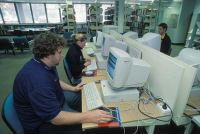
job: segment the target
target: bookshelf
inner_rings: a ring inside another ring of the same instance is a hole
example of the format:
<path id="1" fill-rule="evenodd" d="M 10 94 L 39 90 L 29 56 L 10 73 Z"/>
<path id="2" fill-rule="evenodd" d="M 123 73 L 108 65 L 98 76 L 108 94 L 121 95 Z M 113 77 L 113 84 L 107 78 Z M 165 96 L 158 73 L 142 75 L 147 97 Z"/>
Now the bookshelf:
<path id="1" fill-rule="evenodd" d="M 112 5 L 112 7 L 108 7 L 105 11 L 105 16 L 104 14 L 105 18 L 104 16 L 105 22 L 104 20 L 104 25 L 114 25 L 115 21 L 115 9 Z"/>
<path id="2" fill-rule="evenodd" d="M 71 1 L 67 1 L 66 5 L 63 6 L 63 12 L 62 10 L 63 20 L 63 28 L 66 32 L 70 32 L 74 33 L 76 28 L 75 14 L 72 2 Z"/>
<path id="3" fill-rule="evenodd" d="M 156 28 L 158 12 L 158 10 L 152 8 L 142 7 L 138 7 L 134 8 L 130 16 L 130 21 L 131 19 L 130 24 L 132 20 L 132 24 L 130 26 L 130 30 L 132 31 L 136 31 L 140 37 L 144 34 L 148 32 L 155 32 Z"/>
<path id="4" fill-rule="evenodd" d="M 101 15 L 103 10 L 101 7 L 101 4 L 99 3 L 93 3 L 89 5 L 87 9 L 87 19 L 88 31 L 87 29 L 88 33 L 90 33 L 92 35 L 96 35 L 97 30 L 98 31 L 102 31 L 102 26 L 103 16 Z"/>

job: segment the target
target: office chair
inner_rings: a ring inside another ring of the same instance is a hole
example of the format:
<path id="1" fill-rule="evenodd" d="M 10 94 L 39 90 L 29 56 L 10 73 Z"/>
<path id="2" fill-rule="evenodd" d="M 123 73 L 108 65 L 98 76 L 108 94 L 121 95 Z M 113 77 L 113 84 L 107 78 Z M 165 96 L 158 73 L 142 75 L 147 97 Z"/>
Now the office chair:
<path id="1" fill-rule="evenodd" d="M 66 58 L 64 58 L 63 61 L 64 69 L 66 74 L 69 81 L 72 85 L 76 85 L 80 83 L 82 81 L 79 81 L 75 80 L 71 73 L 71 71 L 70 71 L 68 63 Z"/>
<path id="2" fill-rule="evenodd" d="M 27 41 L 26 37 L 15 37 L 14 39 L 13 37 L 14 44 L 16 48 L 21 50 L 22 54 L 23 52 L 23 50 L 29 48 L 28 39 Z"/>
<path id="3" fill-rule="evenodd" d="M 19 120 L 13 104 L 13 93 L 10 93 L 6 98 L 4 101 L 2 109 L 2 117 L 4 121 L 11 131 L 16 134 L 22 134 L 24 133 L 23 128 Z"/>
<path id="4" fill-rule="evenodd" d="M 12 50 L 13 55 L 15 55 L 14 46 L 13 45 L 8 38 L 0 38 L 0 50 L 4 50 L 6 54 L 7 52 L 8 54 L 9 50 Z"/>
<path id="5" fill-rule="evenodd" d="M 74 33 L 70 32 L 64 32 L 63 36 L 68 46 L 72 45 L 73 41 L 72 42 L 71 35 Z"/>
<path id="6" fill-rule="evenodd" d="M 27 40 L 30 41 L 34 39 L 35 35 L 34 31 L 33 30 L 29 30 L 27 35 L 26 36 Z"/>
<path id="7" fill-rule="evenodd" d="M 172 51 L 172 48 L 170 47 L 167 54 L 168 55 L 170 56 Z"/>
<path id="8" fill-rule="evenodd" d="M 13 34 L 15 35 L 13 36 L 22 36 L 23 34 L 24 33 L 20 30 L 19 29 L 15 29 Z"/>

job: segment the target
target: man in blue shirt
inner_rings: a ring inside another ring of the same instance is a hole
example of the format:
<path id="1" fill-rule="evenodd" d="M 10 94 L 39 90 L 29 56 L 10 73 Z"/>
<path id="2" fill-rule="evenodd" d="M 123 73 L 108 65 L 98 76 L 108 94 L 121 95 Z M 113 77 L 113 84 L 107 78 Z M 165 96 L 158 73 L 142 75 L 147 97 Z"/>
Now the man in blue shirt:
<path id="1" fill-rule="evenodd" d="M 81 132 L 81 127 L 80 127 L 82 123 L 101 123 L 109 121 L 113 118 L 108 112 L 97 110 L 83 113 L 79 112 L 81 103 L 80 102 L 80 90 L 82 89 L 82 85 L 80 84 L 75 87 L 69 85 L 60 80 L 59 79 L 56 69 L 56 65 L 58 65 L 62 57 L 61 53 L 64 46 L 64 40 L 51 32 L 46 32 L 48 33 L 43 33 L 36 38 L 33 43 L 33 50 L 34 58 L 27 62 L 19 72 L 16 77 L 14 83 L 13 87 L 14 101 L 14 105 L 25 132 L 26 134 L 51 133 L 61 134 L 68 133 L 74 133 Z"/>

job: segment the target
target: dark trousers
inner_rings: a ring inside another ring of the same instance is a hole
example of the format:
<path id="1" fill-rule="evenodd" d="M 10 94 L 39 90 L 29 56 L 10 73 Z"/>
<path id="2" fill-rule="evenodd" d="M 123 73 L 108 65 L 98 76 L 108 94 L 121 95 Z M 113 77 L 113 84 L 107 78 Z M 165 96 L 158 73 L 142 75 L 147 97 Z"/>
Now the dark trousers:
<path id="1" fill-rule="evenodd" d="M 41 134 L 81 134 L 82 132 L 82 126 L 81 124 L 77 125 L 54 125 L 50 123 L 47 123 L 43 124 L 40 128 L 38 133 Z M 74 112 L 81 112 L 81 92 L 76 92 L 66 91 L 64 92 L 65 98 L 65 103 L 63 107 L 63 111 Z"/>

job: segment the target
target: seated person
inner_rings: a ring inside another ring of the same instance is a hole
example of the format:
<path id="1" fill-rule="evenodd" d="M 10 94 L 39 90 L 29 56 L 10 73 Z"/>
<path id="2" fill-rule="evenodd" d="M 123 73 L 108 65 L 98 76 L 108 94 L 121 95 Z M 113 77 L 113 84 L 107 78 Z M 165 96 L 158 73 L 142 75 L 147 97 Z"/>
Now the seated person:
<path id="1" fill-rule="evenodd" d="M 33 53 L 34 57 L 27 62 L 18 73 L 14 81 L 13 89 L 14 103 L 15 108 L 20 121 L 26 134 L 52 134 L 81 133 L 81 123 L 99 123 L 111 121 L 113 117 L 105 111 L 99 110 L 92 111 L 86 112 L 80 112 L 81 100 L 80 92 L 82 89 L 82 83 L 74 87 L 67 84 L 59 79 L 56 67 L 59 63 L 61 59 L 62 55 L 62 50 L 64 46 L 64 42 L 62 38 L 50 32 L 40 34 L 34 41 L 33 44 Z"/>
<path id="2" fill-rule="evenodd" d="M 171 49 L 171 40 L 169 36 L 168 36 L 166 32 L 168 27 L 166 23 L 160 23 L 158 27 L 158 31 L 161 36 L 161 45 L 160 52 L 164 53 L 168 55 L 170 55 Z"/>
<path id="3" fill-rule="evenodd" d="M 66 55 L 66 57 L 65 57 L 68 62 L 69 68 L 74 79 L 75 79 L 76 83 L 80 83 L 81 82 L 82 70 L 87 66 L 91 64 L 91 61 L 89 59 L 85 59 L 83 56 L 81 49 L 83 49 L 85 47 L 86 41 L 86 36 L 82 34 L 73 34 L 72 37 L 73 42 L 74 42 L 69 49 Z"/>

